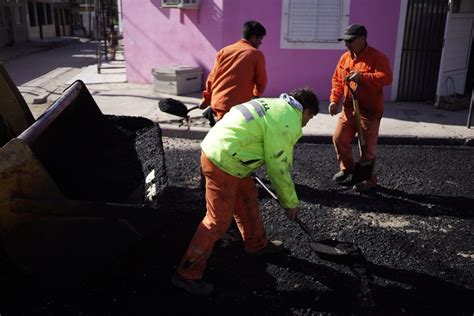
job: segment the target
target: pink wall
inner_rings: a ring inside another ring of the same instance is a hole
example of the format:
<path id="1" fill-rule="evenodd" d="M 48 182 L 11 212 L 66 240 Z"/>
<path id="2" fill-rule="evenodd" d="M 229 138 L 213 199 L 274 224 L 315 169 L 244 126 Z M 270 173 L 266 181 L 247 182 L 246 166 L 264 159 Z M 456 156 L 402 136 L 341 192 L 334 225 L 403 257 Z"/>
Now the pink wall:
<path id="1" fill-rule="evenodd" d="M 239 39 L 241 35 L 241 26 L 246 20 L 255 19 L 262 23 L 267 28 L 267 34 L 260 49 L 265 53 L 269 80 L 265 96 L 274 96 L 297 87 L 310 86 L 322 100 L 328 100 L 330 89 L 330 80 L 336 64 L 343 50 L 285 49 L 280 49 L 281 9 L 281 0 L 201 0 L 201 8 L 197 10 L 160 9 L 161 0 L 123 0 L 124 37 L 128 82 L 153 83 L 151 68 L 180 65 L 199 66 L 204 70 L 204 81 L 213 64 L 216 53 L 221 48 Z M 349 23 L 361 23 L 367 26 L 369 43 L 387 55 L 393 67 L 400 6 L 400 0 L 351 0 Z M 390 100 L 390 87 L 385 88 L 385 99 Z"/>

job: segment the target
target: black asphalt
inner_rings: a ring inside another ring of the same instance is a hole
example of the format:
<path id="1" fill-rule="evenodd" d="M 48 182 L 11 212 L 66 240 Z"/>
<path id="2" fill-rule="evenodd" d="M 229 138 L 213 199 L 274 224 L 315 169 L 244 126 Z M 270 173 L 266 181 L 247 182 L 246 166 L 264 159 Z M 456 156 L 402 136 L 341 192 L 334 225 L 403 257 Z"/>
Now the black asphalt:
<path id="1" fill-rule="evenodd" d="M 351 266 L 324 261 L 311 251 L 308 236 L 294 223 L 288 220 L 275 201 L 262 191 L 260 202 L 267 233 L 272 238 L 284 240 L 286 249 L 283 255 L 256 259 L 245 254 L 239 242 L 219 242 L 209 260 L 205 278 L 215 285 L 216 291 L 211 297 L 197 298 L 171 286 L 170 277 L 205 211 L 204 195 L 199 183 L 199 140 L 164 138 L 166 169 L 169 181 L 158 209 L 166 220 L 161 229 L 149 234 L 112 266 L 101 267 L 99 273 L 80 284 L 60 289 L 37 288 L 27 281 L 18 277 L 3 309 L 8 312 L 97 315 L 134 314 L 154 314 L 165 315 L 194 314 L 307 315 L 362 314 L 416 315 L 421 314 L 470 315 L 474 312 L 474 224 L 474 150 L 471 146 L 393 145 L 380 145 L 378 149 L 377 168 L 380 186 L 373 194 L 362 195 L 345 186 L 334 184 L 330 179 L 337 170 L 333 148 L 328 144 L 299 143 L 295 148 L 294 179 L 301 202 L 300 217 L 320 239 L 330 238 L 353 243 L 362 250 L 363 258 Z M 257 174 L 265 179 L 264 170 Z"/>
<path id="2" fill-rule="evenodd" d="M 183 310 L 243 312 L 253 314 L 312 314 L 317 312 L 395 314 L 471 314 L 474 308 L 471 302 L 474 294 L 474 243 L 473 210 L 474 185 L 473 148 L 465 146 L 427 146 L 381 145 L 378 150 L 377 170 L 379 174 L 380 186 L 374 194 L 362 195 L 346 187 L 333 184 L 330 178 L 337 169 L 332 145 L 324 144 L 298 144 L 295 151 L 294 175 L 297 191 L 302 201 L 300 217 L 321 239 L 331 238 L 356 244 L 361 248 L 366 261 L 351 267 L 330 263 L 319 259 L 310 249 L 308 236 L 295 224 L 286 219 L 278 205 L 262 191 L 261 201 L 262 211 L 269 236 L 285 241 L 288 252 L 281 256 L 258 261 L 245 255 L 240 244 L 232 243 L 225 247 L 219 244 L 210 260 L 206 277 L 215 284 L 217 291 L 209 300 L 197 300 L 178 290 L 172 291 L 165 286 L 159 293 L 168 298 L 163 302 L 187 302 L 165 305 Z M 176 140 L 169 140 L 166 157 L 169 175 L 172 182 L 169 193 L 172 197 L 169 207 L 176 216 L 176 226 L 171 226 L 165 235 L 173 245 L 172 249 L 166 247 L 165 253 L 177 253 L 178 260 L 204 210 L 204 200 L 198 184 L 198 141 Z M 187 150 L 173 149 L 173 142 L 190 142 Z M 184 244 L 176 244 L 176 240 L 182 240 Z M 166 275 L 161 282 L 166 283 Z"/>

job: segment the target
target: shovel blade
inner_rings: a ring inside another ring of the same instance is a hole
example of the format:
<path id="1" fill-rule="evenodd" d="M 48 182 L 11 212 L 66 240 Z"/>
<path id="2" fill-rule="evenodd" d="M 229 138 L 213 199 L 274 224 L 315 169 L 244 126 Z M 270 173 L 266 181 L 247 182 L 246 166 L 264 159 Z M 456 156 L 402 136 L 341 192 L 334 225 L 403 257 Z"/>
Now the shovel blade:
<path id="1" fill-rule="evenodd" d="M 159 101 L 159 107 L 161 111 L 170 114 L 185 118 L 188 116 L 188 110 L 185 104 L 182 102 L 178 100 L 170 98 L 168 98 Z"/>
<path id="2" fill-rule="evenodd" d="M 327 240 L 323 240 L 316 242 L 310 242 L 310 246 L 313 251 L 317 254 L 320 259 L 337 263 L 348 264 L 353 262 L 362 257 L 362 253 L 360 249 L 352 243 L 336 241 L 338 240 L 329 239 Z"/>

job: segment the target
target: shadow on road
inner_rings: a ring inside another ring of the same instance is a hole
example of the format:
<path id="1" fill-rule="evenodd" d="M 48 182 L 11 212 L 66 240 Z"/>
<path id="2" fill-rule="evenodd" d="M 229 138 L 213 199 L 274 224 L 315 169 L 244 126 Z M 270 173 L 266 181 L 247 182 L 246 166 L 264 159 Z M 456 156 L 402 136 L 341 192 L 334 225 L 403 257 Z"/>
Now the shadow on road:
<path id="1" fill-rule="evenodd" d="M 379 186 L 373 193 L 361 195 L 357 193 L 347 192 L 350 188 L 341 187 L 336 189 L 324 190 L 315 189 L 306 185 L 296 184 L 296 189 L 302 201 L 336 207 L 347 206 L 358 211 L 365 212 L 373 212 L 391 214 L 403 214 L 423 216 L 448 216 L 466 219 L 474 218 L 474 212 L 472 212 L 472 205 L 474 205 L 474 199 L 456 196 L 452 197 L 433 195 L 411 194 L 400 190 L 387 188 Z"/>

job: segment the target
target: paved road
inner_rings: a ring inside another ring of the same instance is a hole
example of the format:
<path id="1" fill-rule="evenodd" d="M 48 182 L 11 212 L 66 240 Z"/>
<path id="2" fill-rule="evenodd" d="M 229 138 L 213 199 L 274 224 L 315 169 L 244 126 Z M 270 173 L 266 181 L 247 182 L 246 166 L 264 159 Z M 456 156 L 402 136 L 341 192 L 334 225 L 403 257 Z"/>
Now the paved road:
<path id="1" fill-rule="evenodd" d="M 195 298 L 170 285 L 170 278 L 205 210 L 205 202 L 199 184 L 199 140 L 163 138 L 169 183 L 158 210 L 169 219 L 161 230 L 147 236 L 125 255 L 122 264 L 104 267 L 97 265 L 102 274 L 94 276 L 79 285 L 70 284 L 66 289 L 47 290 L 17 281 L 8 290 L 8 303 L 2 307 L 5 312 L 29 314 L 38 311 L 50 314 L 151 314 L 182 315 L 186 314 L 319 315 L 349 314 L 372 315 L 424 314 L 473 315 L 472 299 L 474 292 L 474 229 L 473 225 L 474 185 L 474 148 L 461 146 L 404 146 L 380 145 L 378 165 L 381 186 L 375 194 L 362 195 L 333 183 L 330 179 L 336 168 L 332 146 L 321 144 L 298 144 L 295 151 L 294 176 L 298 193 L 302 202 L 300 217 L 314 232 L 318 239 L 332 238 L 357 244 L 361 248 L 366 261 L 351 267 L 322 260 L 308 248 L 308 236 L 284 216 L 283 212 L 268 195 L 262 194 L 260 203 L 266 229 L 269 237 L 284 240 L 287 250 L 282 256 L 258 259 L 247 256 L 238 242 L 218 243 L 208 263 L 206 277 L 215 284 L 216 292 L 209 298 Z"/>
<path id="2" fill-rule="evenodd" d="M 378 164 L 381 187 L 372 195 L 361 195 L 331 182 L 331 176 L 337 169 L 332 146 L 319 144 L 298 144 L 295 151 L 294 176 L 298 193 L 302 202 L 300 216 L 320 239 L 330 238 L 357 243 L 368 261 L 364 267 L 368 275 L 366 279 L 356 270 L 320 260 L 308 247 L 308 237 L 295 224 L 288 221 L 279 207 L 268 195 L 261 195 L 261 208 L 267 232 L 271 237 L 285 241 L 289 255 L 261 262 L 255 261 L 245 255 L 240 244 L 218 245 L 209 262 L 206 277 L 216 284 L 217 291 L 211 299 L 198 301 L 169 287 L 168 280 L 170 271 L 179 259 L 204 211 L 204 200 L 198 184 L 199 141 L 165 139 L 166 162 L 170 180 L 170 189 L 164 204 L 177 220 L 159 235 L 149 239 L 139 258 L 146 258 L 140 268 L 145 270 L 147 277 L 138 277 L 129 284 L 138 292 L 144 287 L 167 299 L 161 302 L 161 308 L 168 311 L 176 307 L 177 311 L 239 311 L 243 313 L 262 314 L 302 315 L 334 313 L 387 314 L 445 314 L 456 315 L 474 312 L 474 307 L 470 302 L 474 294 L 474 181 L 474 151 L 472 147 L 402 146 L 380 146 Z M 124 294 L 122 307 L 138 301 L 144 304 L 139 308 L 150 308 L 159 314 L 160 306 L 151 304 L 142 294 L 132 295 Z M 156 280 L 159 286 L 150 285 L 149 279 Z M 164 262 L 163 254 L 167 254 L 168 263 Z"/>

